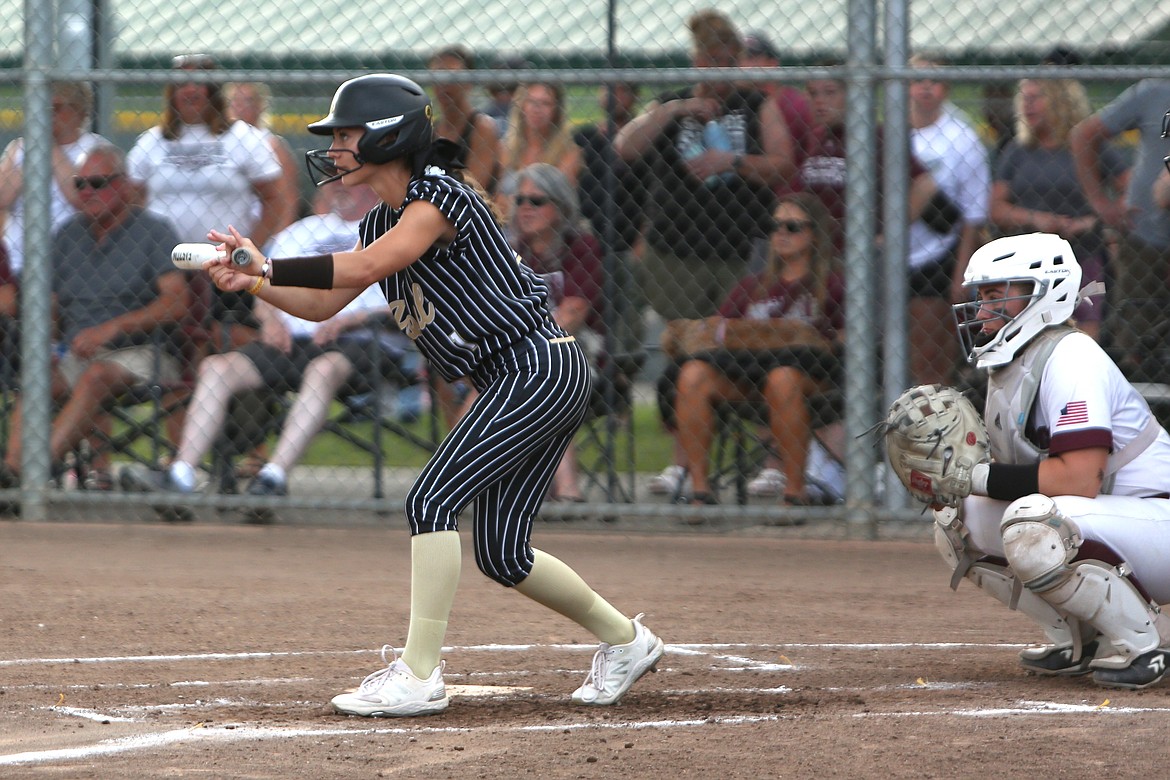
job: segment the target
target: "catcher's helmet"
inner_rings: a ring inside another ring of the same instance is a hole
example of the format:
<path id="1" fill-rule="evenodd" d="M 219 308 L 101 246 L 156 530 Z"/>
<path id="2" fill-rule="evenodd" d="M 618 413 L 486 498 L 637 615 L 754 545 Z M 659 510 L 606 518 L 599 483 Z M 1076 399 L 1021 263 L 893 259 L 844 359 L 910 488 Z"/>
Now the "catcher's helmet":
<path id="1" fill-rule="evenodd" d="M 981 333 L 985 320 L 976 319 L 980 309 L 991 310 L 990 303 L 975 301 L 956 304 L 953 308 L 960 341 L 968 361 L 980 368 L 992 368 L 1008 364 L 1020 350 L 1044 329 L 1062 324 L 1071 318 L 1078 302 L 1082 272 L 1069 243 L 1055 234 L 1035 233 L 995 239 L 973 253 L 965 273 L 963 286 L 973 292 L 985 285 L 1003 283 L 1020 285 L 1030 291 L 996 301 L 1000 310 L 992 312 L 1006 322 L 991 338 Z M 1003 306 L 1008 300 L 1027 300 L 1021 312 L 1013 317 L 1004 313 Z"/>
<path id="2" fill-rule="evenodd" d="M 365 131 L 358 143 L 355 159 L 359 167 L 364 163 L 381 164 L 422 151 L 431 145 L 433 138 L 431 103 L 423 89 L 412 80 L 392 74 L 370 74 L 349 80 L 340 85 L 333 96 L 329 114 L 324 118 L 307 126 L 308 131 L 318 135 L 331 135 L 335 128 L 362 127 Z M 317 182 L 318 185 L 337 179 L 343 174 L 328 156 L 328 150 L 315 150 L 305 153 L 311 176 L 318 172 L 329 177 Z"/>

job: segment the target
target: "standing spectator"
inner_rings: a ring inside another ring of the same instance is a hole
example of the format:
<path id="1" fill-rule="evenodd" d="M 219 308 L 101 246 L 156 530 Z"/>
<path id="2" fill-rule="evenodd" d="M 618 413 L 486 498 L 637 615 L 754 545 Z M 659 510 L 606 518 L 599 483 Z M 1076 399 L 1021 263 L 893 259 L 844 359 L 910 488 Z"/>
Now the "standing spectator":
<path id="1" fill-rule="evenodd" d="M 248 228 L 260 246 L 268 241 L 288 209 L 281 201 L 281 165 L 265 135 L 242 120 L 229 120 L 223 91 L 217 83 L 184 81 L 181 73 L 216 69 L 215 61 L 208 55 L 196 54 L 174 57 L 177 79 L 166 86 L 162 123 L 141 134 L 126 159 L 130 178 L 145 188 L 147 210 L 171 221 L 181 242 L 204 242 L 209 228 L 229 224 Z M 217 294 L 212 318 L 227 331 L 215 334 L 217 343 L 234 347 L 255 337 L 256 322 L 251 312 L 251 301 L 238 293 Z"/>
<path id="2" fill-rule="evenodd" d="M 50 185 L 50 218 L 53 231 L 80 209 L 81 199 L 72 182 L 76 166 L 85 154 L 106 141 L 103 137 L 87 130 L 93 106 L 92 88 L 86 83 L 58 81 L 51 84 L 52 124 L 52 181 Z M 0 213 L 8 211 L 3 223 L 3 243 L 7 251 L 9 271 L 17 279 L 23 267 L 24 249 L 24 226 L 23 169 L 24 151 L 23 138 L 17 138 L 8 145 L 0 159 Z"/>
<path id="3" fill-rule="evenodd" d="M 279 392 L 297 391 L 296 399 L 289 410 L 271 458 L 259 470 L 245 492 L 254 496 L 282 496 L 288 494 L 288 475 L 323 424 L 335 395 L 347 385 L 355 392 L 370 392 L 370 376 L 380 368 L 373 365 L 368 339 L 344 339 L 344 334 L 365 328 L 389 312 L 378 285 L 371 285 L 337 314 L 321 322 L 307 321 L 260 301 L 255 309 L 261 324 L 260 339 L 232 351 L 203 358 L 174 461 L 164 474 L 145 477 L 128 468 L 121 476 L 124 490 L 150 492 L 160 489 L 182 494 L 194 493 L 197 485 L 197 469 L 223 428 L 232 399 L 242 392 L 264 388 Z M 345 251 L 356 245 L 359 219 L 379 201 L 369 186 L 350 188 L 333 182 L 318 190 L 314 213 L 273 237 L 270 250 L 286 257 Z M 189 521 L 194 517 L 188 507 L 169 506 L 161 509 L 164 519 Z M 271 510 L 246 509 L 244 518 L 251 522 L 272 522 Z"/>
<path id="4" fill-rule="evenodd" d="M 782 128 L 789 136 L 783 143 L 785 156 L 789 158 L 793 167 L 792 175 L 779 179 L 773 190 L 778 198 L 802 189 L 797 173 L 815 146 L 814 122 L 808 97 L 802 90 L 779 82 L 767 82 L 762 84 L 748 85 L 762 91 L 776 102 L 782 120 Z M 769 39 L 762 32 L 752 31 L 743 35 L 743 52 L 739 61 L 742 67 L 779 67 L 781 63 L 780 55 Z"/>
<path id="5" fill-rule="evenodd" d="M 62 224 L 52 240 L 51 250 L 54 263 L 52 284 L 62 342 L 68 350 L 52 370 L 51 393 L 63 405 L 53 421 L 48 448 L 53 463 L 58 463 L 102 418 L 103 404 L 130 387 L 149 381 L 170 382 L 178 377 L 178 359 L 168 351 L 157 357 L 154 344 L 155 330 L 176 325 L 188 307 L 187 283 L 169 261 L 177 237 L 168 222 L 137 208 L 137 190 L 126 176 L 123 153 L 111 144 L 102 143 L 90 150 L 80 163 L 72 185 L 80 197 L 80 212 Z M 0 487 L 18 485 L 21 460 L 21 405 L 14 411 L 4 464 L 0 468 Z M 156 357 L 161 374 L 155 376 Z"/>
<path id="6" fill-rule="evenodd" d="M 226 90 L 230 117 L 234 120 L 241 120 L 258 130 L 264 136 L 276 155 L 281 167 L 280 192 L 275 202 L 282 212 L 273 224 L 273 233 L 281 231 L 300 217 L 300 183 L 301 163 L 294 155 L 288 141 L 271 130 L 269 113 L 271 104 L 271 93 L 267 85 L 260 82 L 241 82 L 227 85 Z M 253 216 L 254 223 L 261 218 L 259 201 Z"/>
<path id="7" fill-rule="evenodd" d="M 575 187 L 579 178 L 581 163 L 581 149 L 574 143 L 568 119 L 565 93 L 562 85 L 545 82 L 525 84 L 519 90 L 512 108 L 508 131 L 503 140 L 501 158 L 502 173 L 497 199 L 500 213 L 506 218 L 510 215 L 511 200 L 515 193 L 515 177 L 520 170 L 534 163 L 541 162 L 555 165 Z"/>
<path id="8" fill-rule="evenodd" d="M 445 82 L 433 86 L 438 115 L 435 126 L 436 135 L 460 144 L 461 154 L 457 161 L 464 166 L 464 170 L 489 194 L 495 190 L 499 160 L 499 138 L 496 125 L 490 116 L 473 108 L 470 99 L 470 85 L 465 83 Z M 429 68 L 434 71 L 469 71 L 475 68 L 473 55 L 464 46 L 454 45 L 438 50 L 429 60 Z"/>
<path id="9" fill-rule="evenodd" d="M 627 162 L 642 161 L 648 166 L 645 239 L 642 261 L 643 290 L 650 306 L 665 320 L 701 318 L 715 314 L 728 291 L 747 270 L 753 254 L 753 243 L 768 233 L 773 188 L 795 174 L 778 105 L 756 90 L 741 89 L 732 81 L 704 81 L 695 86 L 661 95 L 617 133 L 613 146 Z M 687 21 L 693 45 L 692 62 L 697 68 L 738 67 L 744 49 L 738 32 L 725 15 L 710 9 L 697 12 Z M 651 482 L 650 490 L 659 493 L 670 493 L 685 472 L 684 455 L 676 439 L 673 464 Z"/>
<path id="10" fill-rule="evenodd" d="M 513 79 L 486 84 L 485 88 L 488 98 L 481 107 L 481 111 L 491 118 L 496 124 L 497 138 L 503 138 L 507 133 L 511 112 L 515 94 L 519 86 L 516 80 Z M 511 57 L 496 61 L 493 65 L 494 70 L 522 70 L 529 67 L 529 63 L 519 57 Z"/>
<path id="11" fill-rule="evenodd" d="M 633 249 L 640 235 L 645 196 L 643 173 L 617 154 L 610 133 L 610 118 L 615 135 L 634 118 L 639 86 L 631 82 L 616 82 L 598 88 L 598 103 L 606 115 L 598 123 L 580 128 L 573 137 L 582 152 L 582 163 L 578 188 L 581 211 L 592 226 L 595 236 L 602 239 L 606 234 L 606 202 L 613 197 L 613 251 L 624 257 Z M 615 187 L 609 188 L 610 169 Z M 610 91 L 613 95 L 612 116 L 610 112 Z"/>
<path id="12" fill-rule="evenodd" d="M 993 224 L 1004 235 L 1038 232 L 1056 234 L 1069 241 L 1082 269 L 1083 283 L 1105 280 L 1107 250 L 1102 227 L 1080 184 L 1069 143 L 1071 129 L 1091 113 L 1085 87 L 1071 79 L 1024 79 L 1019 83 L 1015 99 L 1016 115 L 1016 135 L 1003 149 L 997 161 L 993 184 L 991 214 Z M 1128 169 L 1120 154 L 1111 146 L 1105 146 L 1098 157 L 1101 180 L 1120 192 Z M 1086 300 L 1074 312 L 1078 326 L 1096 339 L 1100 336 L 1101 306 Z"/>
<path id="13" fill-rule="evenodd" d="M 599 361 L 605 327 L 602 295 L 604 278 L 599 244 L 583 223 L 574 189 L 562 173 L 550 164 L 536 163 L 519 172 L 510 235 L 517 253 L 529 267 L 545 279 L 553 321 L 578 341 L 589 358 L 593 401 L 603 398 Z M 583 502 L 579 483 L 575 445 L 571 441 L 559 463 L 549 497 L 554 501 Z"/>
<path id="14" fill-rule="evenodd" d="M 814 150 L 801 168 L 801 178 L 805 188 L 818 196 L 834 219 L 834 247 L 839 256 L 843 252 L 844 242 L 846 171 L 845 117 L 847 96 L 845 82 L 838 78 L 809 80 L 807 86 L 816 125 L 816 141 Z M 929 173 L 912 154 L 910 161 L 910 195 L 909 216 L 912 221 L 923 213 L 927 205 L 938 191 Z M 876 142 L 877 148 L 883 148 L 882 129 L 879 125 Z M 883 167 L 879 157 L 877 182 L 884 181 Z M 820 63 L 828 68 L 843 64 L 835 59 Z M 882 212 L 879 201 L 878 213 L 879 217 L 878 232 L 881 233 L 880 216 Z"/>
<path id="15" fill-rule="evenodd" d="M 1140 360 L 1136 352 L 1139 335 L 1151 331 L 1170 305 L 1170 290 L 1167 286 L 1170 269 L 1170 212 L 1157 207 L 1152 189 L 1163 168 L 1162 160 L 1170 151 L 1170 141 L 1161 137 L 1162 118 L 1170 104 L 1170 79 L 1146 79 L 1129 88 L 1102 109 L 1075 125 L 1069 142 L 1084 195 L 1105 226 L 1121 233 L 1110 284 L 1104 329 L 1109 344 L 1119 351 L 1119 363 L 1128 371 Z M 1125 192 L 1111 192 L 1102 162 L 1107 140 L 1129 130 L 1139 131 L 1137 154 L 1131 167 Z"/>
<path id="16" fill-rule="evenodd" d="M 644 158 L 648 165 L 646 246 L 643 259 L 645 292 L 651 307 L 666 320 L 699 318 L 713 314 L 731 286 L 743 275 L 751 256 L 753 240 L 766 236 L 772 198 L 771 189 L 795 171 L 785 155 L 783 120 L 774 101 L 768 100 L 758 91 L 740 89 L 732 81 L 703 81 L 695 86 L 661 95 L 617 134 L 614 148 L 629 162 Z M 695 13 L 688 22 L 694 46 L 692 60 L 698 68 L 738 66 L 743 51 L 740 36 L 726 16 L 712 9 Z"/>
<path id="17" fill-rule="evenodd" d="M 916 79 L 909 84 L 909 115 L 912 155 L 928 170 L 939 190 L 958 211 L 958 221 L 945 231 L 920 219 L 911 223 L 909 235 L 909 317 L 910 369 L 912 384 L 953 384 L 958 358 L 950 304 L 966 300 L 962 282 L 966 266 L 977 245 L 988 216 L 991 176 L 987 151 L 977 133 L 949 98 L 949 85 L 935 79 Z M 945 64 L 940 58 L 917 55 L 909 60 L 913 68 L 939 67 Z"/>

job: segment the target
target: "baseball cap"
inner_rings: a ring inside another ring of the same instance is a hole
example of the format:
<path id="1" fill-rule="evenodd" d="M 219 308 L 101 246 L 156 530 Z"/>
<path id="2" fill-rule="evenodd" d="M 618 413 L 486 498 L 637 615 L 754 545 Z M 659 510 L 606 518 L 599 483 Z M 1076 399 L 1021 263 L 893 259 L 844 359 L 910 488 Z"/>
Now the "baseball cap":
<path id="1" fill-rule="evenodd" d="M 779 61 L 781 59 L 778 52 L 769 39 L 762 33 L 758 31 L 750 31 L 743 35 L 743 39 L 744 54 L 750 56 L 760 56 Z"/>
<path id="2" fill-rule="evenodd" d="M 203 53 L 195 53 L 191 54 L 184 54 L 173 57 L 172 64 L 172 69 L 203 70 L 211 70 L 217 68 L 217 63 L 215 59 L 212 55 Z"/>

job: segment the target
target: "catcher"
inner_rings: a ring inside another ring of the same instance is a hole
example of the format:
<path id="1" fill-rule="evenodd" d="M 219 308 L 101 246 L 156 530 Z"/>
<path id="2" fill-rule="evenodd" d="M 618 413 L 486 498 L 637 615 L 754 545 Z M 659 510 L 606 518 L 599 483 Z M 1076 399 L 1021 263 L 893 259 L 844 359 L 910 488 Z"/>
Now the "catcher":
<path id="1" fill-rule="evenodd" d="M 890 463 L 912 494 L 934 507 L 936 544 L 953 573 L 952 588 L 963 578 L 1039 623 L 1050 643 L 1021 651 L 1020 661 L 1028 671 L 1044 675 L 1092 675 L 1095 684 L 1139 690 L 1160 682 L 1170 659 L 1170 620 L 1158 608 L 1170 599 L 1170 439 L 1141 396 L 1097 343 L 1068 324 L 1080 297 L 1100 291 L 1078 290 L 1082 273 L 1068 242 L 1055 235 L 1038 233 L 994 240 L 972 255 L 963 285 L 977 294 L 972 302 L 954 306 L 960 339 L 969 362 L 989 372 L 984 426 L 968 402 L 951 389 L 928 386 L 911 389 L 893 404 L 885 428 Z"/>

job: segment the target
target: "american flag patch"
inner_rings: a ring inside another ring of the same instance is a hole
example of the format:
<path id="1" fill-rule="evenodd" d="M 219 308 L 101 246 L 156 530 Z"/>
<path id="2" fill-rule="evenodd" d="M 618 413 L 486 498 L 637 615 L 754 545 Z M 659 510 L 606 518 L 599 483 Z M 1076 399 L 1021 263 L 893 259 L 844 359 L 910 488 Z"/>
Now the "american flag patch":
<path id="1" fill-rule="evenodd" d="M 1073 401 L 1068 403 L 1061 409 L 1059 417 L 1056 424 L 1057 427 L 1068 425 L 1086 424 L 1088 420 L 1087 404 L 1083 401 Z"/>

